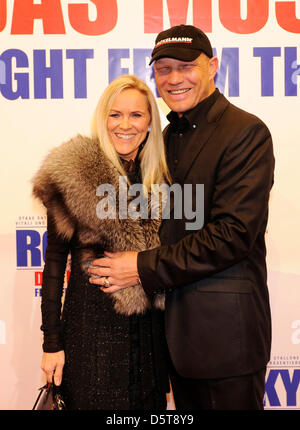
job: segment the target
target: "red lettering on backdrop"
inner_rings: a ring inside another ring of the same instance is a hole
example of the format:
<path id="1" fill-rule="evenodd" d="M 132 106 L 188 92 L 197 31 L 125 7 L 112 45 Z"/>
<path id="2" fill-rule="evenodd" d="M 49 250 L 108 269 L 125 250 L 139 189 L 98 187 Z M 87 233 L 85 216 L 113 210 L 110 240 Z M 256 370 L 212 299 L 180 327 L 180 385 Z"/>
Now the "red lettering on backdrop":
<path id="1" fill-rule="evenodd" d="M 43 272 L 35 272 L 35 286 L 42 286 L 43 276 Z"/>
<path id="2" fill-rule="evenodd" d="M 163 0 L 144 0 L 144 29 L 145 33 L 158 33 L 163 30 Z M 205 31 L 212 31 L 212 11 L 211 0 L 193 0 L 193 24 Z M 187 23 L 187 11 L 188 13 L 189 0 L 167 0 L 167 5 L 170 23 L 171 26 L 173 26 Z"/>
<path id="3" fill-rule="evenodd" d="M 7 11 L 6 6 L 6 0 L 0 0 L 0 33 L 5 28 L 6 24 Z"/>
<path id="4" fill-rule="evenodd" d="M 61 8 L 60 0 L 42 0 L 41 4 L 34 4 L 32 0 L 15 0 L 13 13 L 11 34 L 33 34 L 34 19 L 42 19 L 43 21 L 44 34 L 65 34 L 65 29 L 63 16 Z"/>
<path id="5" fill-rule="evenodd" d="M 193 24 L 197 27 L 201 29 L 205 32 L 212 32 L 212 0 L 194 0 L 193 3 Z"/>
<path id="6" fill-rule="evenodd" d="M 144 0 L 144 29 L 145 33 L 157 33 L 163 30 L 163 0 Z M 170 26 L 185 24 L 187 20 L 187 15 L 189 0 L 167 0 L 167 4 L 170 22 Z"/>
<path id="7" fill-rule="evenodd" d="M 189 3 L 189 0 L 167 0 L 167 4 L 170 22 L 170 27 L 182 24 L 186 24 L 187 20 L 187 15 Z"/>
<path id="8" fill-rule="evenodd" d="M 219 0 L 219 10 L 220 20 L 224 27 L 230 31 L 235 33 L 242 34 L 247 34 L 254 33 L 262 29 L 265 25 L 267 23 L 269 11 L 269 0 L 247 0 L 247 18 L 242 20 L 241 15 L 240 0 Z"/>
<path id="9" fill-rule="evenodd" d="M 117 4 L 116 0 L 89 0 L 96 6 L 97 10 L 97 15 L 96 20 L 90 22 L 88 15 L 88 4 L 71 4 L 68 6 L 69 12 L 69 18 L 71 26 L 77 31 L 82 34 L 89 35 L 99 35 L 104 34 L 109 32 L 116 26 L 118 15 L 118 11 Z"/>
<path id="10" fill-rule="evenodd" d="M 144 32 L 147 33 L 158 33 L 163 30 L 163 15 L 162 0 L 144 0 Z"/>
<path id="11" fill-rule="evenodd" d="M 285 1 L 281 2 L 277 2 L 275 8 L 277 20 L 280 27 L 289 32 L 294 33 L 300 33 L 300 19 L 296 19 L 296 2 L 290 2 Z"/>

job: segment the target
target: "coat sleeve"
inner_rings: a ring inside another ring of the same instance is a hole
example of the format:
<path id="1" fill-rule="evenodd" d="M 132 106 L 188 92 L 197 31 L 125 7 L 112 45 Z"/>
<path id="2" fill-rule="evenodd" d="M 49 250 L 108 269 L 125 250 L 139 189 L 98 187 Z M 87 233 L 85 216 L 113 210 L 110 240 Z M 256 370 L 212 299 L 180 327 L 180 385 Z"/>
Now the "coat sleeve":
<path id="1" fill-rule="evenodd" d="M 138 270 L 142 285 L 146 292 L 150 295 L 160 290 L 176 288 L 216 274 L 233 265 L 249 255 L 259 235 L 264 235 L 267 221 L 269 194 L 273 183 L 274 161 L 272 140 L 269 129 L 259 120 L 244 129 L 239 137 L 230 143 L 220 164 L 215 181 L 212 203 L 209 218 L 203 228 L 186 236 L 177 243 L 138 253 Z"/>
<path id="2" fill-rule="evenodd" d="M 56 352 L 63 349 L 61 333 L 61 318 L 62 298 L 66 265 L 69 249 L 69 242 L 57 234 L 54 221 L 48 210 L 47 215 L 47 245 L 45 257 L 45 264 L 43 274 L 41 311 L 42 309 L 42 324 L 41 329 L 44 333 L 44 339 L 43 348 L 44 352 Z"/>

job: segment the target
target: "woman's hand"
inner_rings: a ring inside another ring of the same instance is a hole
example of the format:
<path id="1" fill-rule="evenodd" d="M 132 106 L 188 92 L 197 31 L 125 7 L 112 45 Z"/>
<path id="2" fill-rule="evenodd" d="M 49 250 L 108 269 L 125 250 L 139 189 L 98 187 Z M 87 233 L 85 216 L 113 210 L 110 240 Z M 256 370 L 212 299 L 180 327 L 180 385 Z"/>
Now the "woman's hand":
<path id="1" fill-rule="evenodd" d="M 54 381 L 55 385 L 60 385 L 62 380 L 62 375 L 63 369 L 65 362 L 65 355 L 63 350 L 54 353 L 50 353 L 44 352 L 43 354 L 41 367 L 44 372 L 45 372 L 47 378 L 47 382 L 51 383 L 53 380 L 53 375 L 54 377 Z"/>

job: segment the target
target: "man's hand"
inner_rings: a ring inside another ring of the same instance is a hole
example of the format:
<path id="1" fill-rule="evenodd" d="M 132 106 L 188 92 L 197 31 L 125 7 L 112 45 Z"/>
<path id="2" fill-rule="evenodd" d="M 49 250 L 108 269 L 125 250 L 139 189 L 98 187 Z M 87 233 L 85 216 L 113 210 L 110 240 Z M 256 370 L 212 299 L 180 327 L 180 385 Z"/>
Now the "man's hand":
<path id="1" fill-rule="evenodd" d="M 90 283 L 97 285 L 99 285 L 101 290 L 106 293 L 112 293 L 127 287 L 133 286 L 139 283 L 139 277 L 137 267 L 137 258 L 138 252 L 127 251 L 125 252 L 116 252 L 118 253 L 104 252 L 107 257 L 93 260 L 91 264 L 99 267 L 95 268 L 89 267 L 89 273 L 100 276 L 100 278 L 90 277 Z"/>

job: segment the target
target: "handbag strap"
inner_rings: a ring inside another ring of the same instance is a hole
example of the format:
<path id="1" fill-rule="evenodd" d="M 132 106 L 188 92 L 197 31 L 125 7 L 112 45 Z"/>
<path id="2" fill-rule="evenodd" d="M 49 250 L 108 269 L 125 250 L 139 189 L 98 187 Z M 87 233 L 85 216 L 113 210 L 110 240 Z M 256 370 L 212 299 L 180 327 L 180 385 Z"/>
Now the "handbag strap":
<path id="1" fill-rule="evenodd" d="M 36 410 L 35 409 L 42 394 L 43 390 L 44 390 L 48 388 L 48 384 L 44 385 L 43 387 L 39 388 L 40 392 L 36 400 L 32 409 L 32 410 Z"/>

